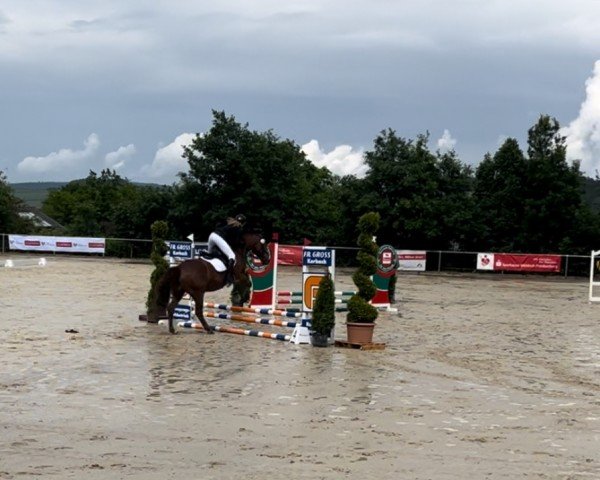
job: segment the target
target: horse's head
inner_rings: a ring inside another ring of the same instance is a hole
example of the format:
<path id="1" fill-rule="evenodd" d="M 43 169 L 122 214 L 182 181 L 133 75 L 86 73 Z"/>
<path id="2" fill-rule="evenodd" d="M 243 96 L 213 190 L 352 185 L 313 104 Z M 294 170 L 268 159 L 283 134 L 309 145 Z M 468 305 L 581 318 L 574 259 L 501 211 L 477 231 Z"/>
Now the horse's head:
<path id="1" fill-rule="evenodd" d="M 244 244 L 247 250 L 249 251 L 259 259 L 263 265 L 268 265 L 270 262 L 270 253 L 265 240 L 263 237 L 261 232 L 257 231 L 248 231 L 243 233 L 242 238 Z"/>

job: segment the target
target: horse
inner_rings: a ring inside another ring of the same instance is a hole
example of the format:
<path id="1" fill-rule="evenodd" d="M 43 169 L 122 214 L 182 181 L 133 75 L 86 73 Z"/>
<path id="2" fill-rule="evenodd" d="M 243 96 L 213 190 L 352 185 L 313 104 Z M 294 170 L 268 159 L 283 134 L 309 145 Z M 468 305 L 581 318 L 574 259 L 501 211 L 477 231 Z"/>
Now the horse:
<path id="1" fill-rule="evenodd" d="M 155 288 L 155 305 L 149 309 L 148 321 L 158 322 L 158 312 L 166 310 L 168 321 L 169 332 L 174 334 L 173 317 L 176 306 L 181 300 L 185 293 L 189 294 L 196 304 L 196 314 L 207 333 L 214 333 L 203 314 L 203 306 L 205 293 L 219 290 L 226 285 L 226 272 L 218 272 L 211 263 L 201 258 L 197 258 L 184 261 L 178 265 L 169 268 L 157 282 Z M 263 264 L 267 265 L 270 261 L 270 254 L 261 233 L 255 230 L 242 232 L 240 244 L 236 245 L 231 245 L 236 257 L 234 268 L 234 278 L 236 282 L 244 279 L 247 253 L 250 252 L 260 259 Z"/>

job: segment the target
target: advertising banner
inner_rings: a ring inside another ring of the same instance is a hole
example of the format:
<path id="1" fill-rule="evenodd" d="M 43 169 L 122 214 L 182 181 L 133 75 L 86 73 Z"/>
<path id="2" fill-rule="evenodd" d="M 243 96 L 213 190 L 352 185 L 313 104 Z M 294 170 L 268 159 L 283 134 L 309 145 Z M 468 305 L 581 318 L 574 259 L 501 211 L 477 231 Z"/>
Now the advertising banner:
<path id="1" fill-rule="evenodd" d="M 192 243 L 183 241 L 169 241 L 169 256 L 178 260 L 183 259 L 192 259 Z"/>
<path id="2" fill-rule="evenodd" d="M 303 249 L 302 265 L 306 266 L 315 265 L 331 267 L 332 263 L 334 257 L 333 250 L 325 247 L 307 247 Z"/>
<path id="3" fill-rule="evenodd" d="M 494 270 L 494 253 L 478 253 L 477 258 L 477 270 Z"/>
<path id="4" fill-rule="evenodd" d="M 398 260 L 398 270 L 405 271 L 426 271 L 426 251 L 404 250 L 397 250 Z"/>
<path id="5" fill-rule="evenodd" d="M 531 272 L 554 273 L 560 272 L 561 264 L 561 255 L 534 254 L 480 253 L 477 258 L 477 268 L 481 270 L 489 270 L 513 272 Z"/>
<path id="6" fill-rule="evenodd" d="M 496 253 L 494 256 L 494 270 L 530 272 L 560 272 L 561 264 L 561 255 L 525 254 L 502 254 Z"/>
<path id="7" fill-rule="evenodd" d="M 105 254 L 105 238 L 75 237 L 37 236 L 9 235 L 9 249 L 13 250 L 30 251 L 58 252 L 81 253 L 96 253 Z"/>
<path id="8" fill-rule="evenodd" d="M 303 252 L 303 246 L 279 245 L 278 258 L 278 265 L 298 266 L 302 266 Z"/>

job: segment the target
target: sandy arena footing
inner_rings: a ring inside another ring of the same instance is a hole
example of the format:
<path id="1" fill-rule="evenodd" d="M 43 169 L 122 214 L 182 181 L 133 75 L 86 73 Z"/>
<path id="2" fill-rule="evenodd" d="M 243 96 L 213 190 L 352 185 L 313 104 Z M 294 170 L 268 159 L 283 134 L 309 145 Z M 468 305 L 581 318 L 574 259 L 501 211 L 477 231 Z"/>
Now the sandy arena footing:
<path id="1" fill-rule="evenodd" d="M 127 479 L 394 479 L 600 479 L 600 305 L 587 303 L 587 281 L 533 276 L 400 274 L 397 285 L 398 314 L 381 313 L 373 340 L 387 344 L 384 351 L 299 346 L 236 335 L 191 333 L 168 334 L 166 329 L 139 321 L 147 294 L 151 264 L 111 260 L 47 256 L 45 268 L 0 268 L 0 479 L 44 478 Z M 300 268 L 280 268 L 280 288 L 299 289 L 301 281 Z M 352 289 L 350 272 L 338 270 L 336 289 Z M 344 313 L 338 313 L 336 339 L 345 340 Z M 208 295 L 207 301 L 228 302 L 229 289 Z M 213 324 L 230 324 L 224 320 L 208 319 Z"/>

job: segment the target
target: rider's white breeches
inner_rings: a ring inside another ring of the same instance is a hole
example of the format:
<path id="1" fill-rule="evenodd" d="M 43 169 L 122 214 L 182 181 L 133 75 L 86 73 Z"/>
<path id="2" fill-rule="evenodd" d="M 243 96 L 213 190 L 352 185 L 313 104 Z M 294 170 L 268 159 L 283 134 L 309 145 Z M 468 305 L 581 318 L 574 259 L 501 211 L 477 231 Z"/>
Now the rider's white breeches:
<path id="1" fill-rule="evenodd" d="M 210 253 L 214 253 L 215 247 L 225 254 L 230 260 L 235 260 L 235 254 L 227 242 L 220 236 L 214 232 L 209 235 L 208 240 L 208 245 L 207 249 Z"/>

